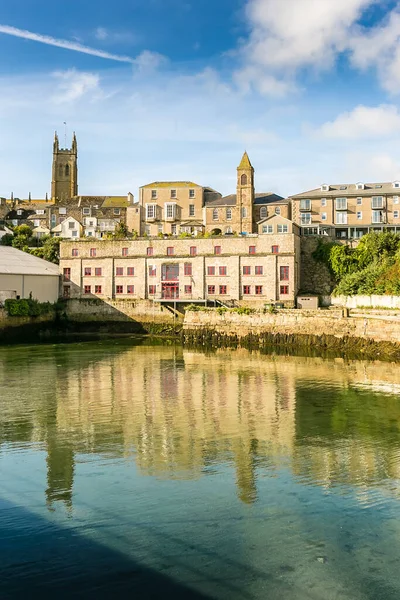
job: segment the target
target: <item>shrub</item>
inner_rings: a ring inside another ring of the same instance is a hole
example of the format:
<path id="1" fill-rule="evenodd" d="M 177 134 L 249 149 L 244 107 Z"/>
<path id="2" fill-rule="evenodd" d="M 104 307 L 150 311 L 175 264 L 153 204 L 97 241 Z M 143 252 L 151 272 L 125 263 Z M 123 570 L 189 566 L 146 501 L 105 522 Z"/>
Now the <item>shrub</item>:
<path id="1" fill-rule="evenodd" d="M 55 306 L 50 303 L 41 303 L 36 300 L 31 298 L 27 299 L 5 299 L 5 310 L 9 316 L 29 316 L 36 317 L 45 314 L 47 314 L 53 310 L 55 310 Z"/>

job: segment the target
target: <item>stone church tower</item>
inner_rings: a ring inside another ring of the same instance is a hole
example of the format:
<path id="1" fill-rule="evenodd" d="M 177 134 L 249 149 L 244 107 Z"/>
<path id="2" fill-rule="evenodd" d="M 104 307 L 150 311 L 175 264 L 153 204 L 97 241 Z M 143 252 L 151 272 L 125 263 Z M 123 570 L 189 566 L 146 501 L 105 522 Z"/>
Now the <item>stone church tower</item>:
<path id="1" fill-rule="evenodd" d="M 247 152 L 245 152 L 237 169 L 237 205 L 239 212 L 240 232 L 253 233 L 253 207 L 255 195 L 254 184 L 254 169 L 250 162 Z"/>
<path id="2" fill-rule="evenodd" d="M 54 140 L 53 149 L 52 183 L 51 190 L 51 197 L 53 201 L 58 202 L 77 196 L 78 192 L 77 148 L 77 142 L 75 132 L 73 135 L 72 145 L 71 149 L 60 149 L 58 136 L 56 131 Z"/>

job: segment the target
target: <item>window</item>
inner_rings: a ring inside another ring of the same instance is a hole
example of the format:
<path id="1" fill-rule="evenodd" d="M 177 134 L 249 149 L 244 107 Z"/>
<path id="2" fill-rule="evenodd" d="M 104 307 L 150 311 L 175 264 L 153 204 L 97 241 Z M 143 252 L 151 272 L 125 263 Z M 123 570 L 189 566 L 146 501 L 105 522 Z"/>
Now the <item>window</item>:
<path id="1" fill-rule="evenodd" d="M 171 189 L 171 198 L 175 198 L 177 197 L 177 193 L 176 189 Z"/>
<path id="2" fill-rule="evenodd" d="M 195 206 L 194 204 L 190 204 L 189 207 L 189 217 L 194 217 L 195 215 Z"/>
<path id="3" fill-rule="evenodd" d="M 184 266 L 184 275 L 187 276 L 192 276 L 192 264 L 190 263 L 185 263 Z"/>
<path id="4" fill-rule="evenodd" d="M 347 198 L 336 198 L 335 203 L 336 210 L 347 210 Z"/>
<path id="5" fill-rule="evenodd" d="M 382 211 L 377 210 L 373 210 L 372 213 L 372 223 L 384 223 Z"/>
<path id="6" fill-rule="evenodd" d="M 382 185 L 380 184 L 376 184 L 375 187 L 376 189 L 381 188 L 382 188 Z"/>
<path id="7" fill-rule="evenodd" d="M 34 227 L 39 227 L 40 225 L 40 220 L 38 219 L 36 219 L 32 222 L 34 223 Z"/>
<path id="8" fill-rule="evenodd" d="M 399 204 L 399 196 L 393 196 L 393 204 Z"/>
<path id="9" fill-rule="evenodd" d="M 70 296 L 70 287 L 68 286 L 63 286 L 63 297 L 65 298 L 69 298 Z"/>
<path id="10" fill-rule="evenodd" d="M 91 267 L 85 267 L 84 270 L 84 276 L 91 276 Z"/>
<path id="11" fill-rule="evenodd" d="M 75 230 L 73 230 L 72 233 L 72 237 L 78 237 L 78 232 Z"/>
<path id="12" fill-rule="evenodd" d="M 280 280 L 283 281 L 289 280 L 289 267 L 287 266 L 280 266 Z"/>
<path id="13" fill-rule="evenodd" d="M 102 268 L 95 268 L 95 276 L 102 276 Z"/>
<path id="14" fill-rule="evenodd" d="M 123 285 L 116 285 L 116 294 L 123 294 Z"/>
<path id="15" fill-rule="evenodd" d="M 134 276 L 134 267 L 127 267 L 127 275 L 130 276 Z"/>
<path id="16" fill-rule="evenodd" d="M 322 184 L 321 189 L 323 191 L 329 191 L 329 185 L 327 184 Z"/>
<path id="17" fill-rule="evenodd" d="M 273 245 L 271 249 L 271 252 L 274 254 L 278 254 L 279 252 L 279 246 L 275 245 Z"/>
<path id="18" fill-rule="evenodd" d="M 190 199 L 195 198 L 195 189 L 189 189 L 189 197 Z"/>
<path id="19" fill-rule="evenodd" d="M 95 294 L 102 294 L 102 286 L 100 285 L 95 285 Z"/>
<path id="20" fill-rule="evenodd" d="M 17 209 L 17 215 L 20 216 L 23 214 L 23 211 L 19 209 L 18 211 Z"/>
<path id="21" fill-rule="evenodd" d="M 71 273 L 71 269 L 69 268 L 64 268 L 63 271 L 63 276 L 65 281 L 69 281 L 70 279 Z"/>
<path id="22" fill-rule="evenodd" d="M 263 266 L 255 266 L 255 275 L 263 275 Z"/>
<path id="23" fill-rule="evenodd" d="M 124 271 L 123 267 L 116 267 L 116 276 L 123 276 L 124 273 L 122 272 Z"/>
<path id="24" fill-rule="evenodd" d="M 214 254 L 216 255 L 220 255 L 221 253 L 221 246 L 215 246 L 214 249 Z"/>
<path id="25" fill-rule="evenodd" d="M 155 277 L 156 275 L 156 266 L 152 265 L 151 264 L 148 268 L 149 277 Z"/>
<path id="26" fill-rule="evenodd" d="M 208 266 L 207 269 L 207 274 L 210 276 L 214 276 L 215 274 L 215 267 L 213 266 Z"/>
<path id="27" fill-rule="evenodd" d="M 310 211 L 311 209 L 311 200 L 309 199 L 304 199 L 300 200 L 300 210 L 305 210 Z"/>
<path id="28" fill-rule="evenodd" d="M 382 196 L 378 196 L 376 197 L 372 197 L 372 209 L 379 209 L 383 208 L 383 198 Z"/>
<path id="29" fill-rule="evenodd" d="M 233 227 L 229 226 L 225 228 L 225 234 L 232 234 L 232 228 Z"/>
<path id="30" fill-rule="evenodd" d="M 147 252 L 146 250 L 147 256 L 153 256 L 153 247 L 147 247 Z"/>
<path id="31" fill-rule="evenodd" d="M 172 226 L 171 224 L 171 233 L 172 235 L 176 235 L 177 233 L 177 227 L 174 223 Z"/>
<path id="32" fill-rule="evenodd" d="M 336 223 L 339 224 L 347 224 L 347 213 L 336 212 Z"/>
<path id="33" fill-rule="evenodd" d="M 122 256 L 128 256 L 128 248 L 124 247 L 126 248 L 122 248 Z"/>
<path id="34" fill-rule="evenodd" d="M 362 183 L 357 183 L 356 185 L 356 189 L 359 190 L 365 189 L 364 188 L 364 184 Z"/>
<path id="35" fill-rule="evenodd" d="M 321 206 L 324 207 L 327 205 L 327 198 L 321 198 Z"/>
<path id="36" fill-rule="evenodd" d="M 243 266 L 243 275 L 250 275 L 251 273 L 251 267 L 249 266 Z"/>
<path id="37" fill-rule="evenodd" d="M 225 266 L 220 266 L 219 269 L 219 275 L 222 276 L 226 276 L 227 274 L 227 267 Z"/>
<path id="38" fill-rule="evenodd" d="M 184 293 L 187 294 L 192 294 L 192 286 L 190 285 L 185 285 L 184 288 Z"/>
<path id="39" fill-rule="evenodd" d="M 311 213 L 301 213 L 300 216 L 300 224 L 303 225 L 310 225 L 312 220 L 312 218 Z"/>
<path id="40" fill-rule="evenodd" d="M 156 199 L 157 197 L 157 190 L 153 189 L 152 191 L 151 189 L 151 197 L 152 199 Z"/>
<path id="41" fill-rule="evenodd" d="M 232 210 L 231 208 L 227 208 L 226 211 L 226 218 L 227 220 L 231 220 L 232 218 Z"/>
<path id="42" fill-rule="evenodd" d="M 397 182 L 397 181 L 393 183 L 393 187 L 396 188 L 400 188 L 400 182 Z"/>
<path id="43" fill-rule="evenodd" d="M 262 227 L 262 231 L 263 233 L 272 234 L 274 230 L 273 225 L 266 225 Z"/>
<path id="44" fill-rule="evenodd" d="M 68 224 L 69 229 L 75 229 L 75 222 L 71 221 L 69 221 Z"/>
<path id="45" fill-rule="evenodd" d="M 263 219 L 267 217 L 267 208 L 265 207 L 261 207 L 260 210 L 260 219 Z"/>
<path id="46" fill-rule="evenodd" d="M 246 186 L 248 181 L 247 175 L 246 174 L 242 174 L 241 177 L 240 182 L 242 186 Z"/>
<path id="47" fill-rule="evenodd" d="M 362 219 L 362 212 L 358 211 L 357 214 L 357 219 L 360 220 Z"/>
<path id="48" fill-rule="evenodd" d="M 219 288 L 219 294 L 222 295 L 226 295 L 227 293 L 227 286 L 225 285 L 220 285 Z"/>
<path id="49" fill-rule="evenodd" d="M 208 285 L 208 295 L 215 295 L 215 286 L 213 285 Z"/>
<path id="50" fill-rule="evenodd" d="M 280 234 L 288 233 L 288 225 L 284 224 L 282 224 L 277 226 L 277 233 Z"/>
<path id="51" fill-rule="evenodd" d="M 59 215 L 66 215 L 66 211 L 67 212 L 65 207 L 60 207 L 59 210 Z M 44 212 L 43 213 L 44 215 Z"/>
<path id="52" fill-rule="evenodd" d="M 263 286 L 259 285 L 256 285 L 255 288 L 255 294 L 258 295 L 262 295 Z"/>
<path id="53" fill-rule="evenodd" d="M 249 246 L 249 254 L 256 254 L 256 246 Z"/>
<path id="54" fill-rule="evenodd" d="M 158 233 L 163 233 L 163 225 L 162 223 L 158 223 L 157 225 L 157 229 Z"/>
<path id="55" fill-rule="evenodd" d="M 285 285 L 281 285 L 283 286 L 280 286 L 280 293 L 281 295 L 285 295 L 289 294 L 289 286 Z"/>
<path id="56" fill-rule="evenodd" d="M 44 215 L 45 213 L 46 212 L 42 209 L 38 210 L 35 211 L 37 215 Z"/>
<path id="57" fill-rule="evenodd" d="M 155 295 L 156 293 L 156 286 L 154 285 L 150 285 L 149 288 L 149 295 Z"/>
<path id="58" fill-rule="evenodd" d="M 83 215 L 90 215 L 90 208 L 88 207 L 84 207 L 83 210 Z"/>
<path id="59" fill-rule="evenodd" d="M 91 292 L 91 286 L 89 285 L 84 285 L 84 294 L 90 294 Z"/>
<path id="60" fill-rule="evenodd" d="M 130 294 L 134 294 L 134 285 L 128 285 L 127 288 L 127 293 Z"/>
<path id="61" fill-rule="evenodd" d="M 52 227 L 55 227 L 57 222 L 57 218 L 55 214 L 52 214 L 51 217 L 51 223 Z"/>
<path id="62" fill-rule="evenodd" d="M 249 295 L 251 292 L 251 286 L 249 285 L 244 285 L 243 288 L 243 295 Z"/>
<path id="63" fill-rule="evenodd" d="M 167 247 L 167 255 L 170 256 L 174 255 L 174 247 Z"/>
<path id="64" fill-rule="evenodd" d="M 78 249 L 74 248 L 72 250 L 72 256 L 74 257 L 78 257 Z"/>
<path id="65" fill-rule="evenodd" d="M 247 211 L 246 207 L 242 207 L 242 218 L 246 218 L 247 216 Z"/>
<path id="66" fill-rule="evenodd" d="M 357 197 L 357 205 L 362 205 L 362 197 Z"/>
<path id="67" fill-rule="evenodd" d="M 218 218 L 218 209 L 213 209 L 213 211 L 212 216 L 213 220 L 218 220 L 219 216 Z"/>
<path id="68" fill-rule="evenodd" d="M 197 254 L 197 247 L 193 246 L 191 246 L 190 249 L 190 255 L 192 256 L 196 256 Z"/>
<path id="69" fill-rule="evenodd" d="M 326 221 L 327 219 L 327 214 L 328 213 L 325 212 L 321 213 L 321 219 L 322 221 Z"/>
<path id="70" fill-rule="evenodd" d="M 155 219 L 156 217 L 156 204 L 146 204 L 146 219 Z"/>
<path id="71" fill-rule="evenodd" d="M 166 205 L 165 203 L 166 217 L 168 219 L 175 219 L 176 217 L 176 204 L 174 203 L 167 203 Z"/>
<path id="72" fill-rule="evenodd" d="M 96 257 L 96 248 L 91 248 L 90 251 L 90 257 Z"/>
<path id="73" fill-rule="evenodd" d="M 393 215 L 395 219 L 399 218 L 399 211 L 397 210 L 396 209 L 393 213 Z"/>
<path id="74" fill-rule="evenodd" d="M 275 207 L 275 213 L 276 215 L 280 215 L 281 213 L 281 208 L 279 207 Z"/>

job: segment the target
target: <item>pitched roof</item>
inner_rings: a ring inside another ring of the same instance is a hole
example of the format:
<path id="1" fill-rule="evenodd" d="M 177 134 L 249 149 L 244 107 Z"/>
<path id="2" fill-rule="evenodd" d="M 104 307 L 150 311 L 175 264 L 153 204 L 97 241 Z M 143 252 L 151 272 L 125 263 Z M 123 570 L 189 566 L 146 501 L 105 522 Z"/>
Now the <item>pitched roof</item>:
<path id="1" fill-rule="evenodd" d="M 238 167 L 238 169 L 244 169 L 253 168 L 251 164 L 250 160 L 246 151 L 245 151 L 242 158 L 240 163 Z"/>
<path id="2" fill-rule="evenodd" d="M 329 190 L 325 191 L 321 190 L 321 187 L 290 196 L 295 199 L 300 198 L 338 197 L 355 196 L 377 196 L 387 194 L 400 195 L 400 188 L 393 188 L 393 182 L 387 182 L 381 183 L 364 183 L 364 189 L 357 189 L 357 184 L 339 184 L 329 185 Z"/>
<path id="3" fill-rule="evenodd" d="M 266 192 L 264 193 L 259 193 L 255 194 L 254 205 L 280 204 L 288 204 L 288 200 L 271 192 Z M 227 206 L 235 206 L 237 202 L 237 194 L 232 194 L 227 196 L 214 199 L 206 201 L 206 207 Z"/>
<path id="4" fill-rule="evenodd" d="M 190 181 L 166 181 L 162 182 L 153 182 L 140 187 L 143 188 L 166 188 L 170 187 L 172 188 L 176 187 L 177 188 L 182 187 L 180 188 L 191 187 L 202 187 L 200 185 Z"/>
<path id="5" fill-rule="evenodd" d="M 0 246 L 0 273 L 5 274 L 43 275 L 48 275 L 59 276 L 59 266 L 39 258 L 35 256 L 21 251 L 15 248 L 7 246 Z"/>

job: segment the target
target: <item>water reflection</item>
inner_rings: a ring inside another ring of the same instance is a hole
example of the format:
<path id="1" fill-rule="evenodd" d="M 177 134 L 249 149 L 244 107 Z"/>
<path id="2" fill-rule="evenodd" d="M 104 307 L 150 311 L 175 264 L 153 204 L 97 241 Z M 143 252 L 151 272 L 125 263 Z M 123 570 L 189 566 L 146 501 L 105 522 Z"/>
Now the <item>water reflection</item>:
<path id="1" fill-rule="evenodd" d="M 359 502 L 374 503 L 375 497 L 368 492 L 376 484 L 389 481 L 388 492 L 397 497 L 400 468 L 399 452 L 400 414 L 396 392 L 399 381 L 395 369 L 391 364 L 335 361 L 293 357 L 268 357 L 241 351 L 222 351 L 211 355 L 186 351 L 178 347 L 163 347 L 89 344 L 76 346 L 7 349 L 0 352 L 1 411 L 0 416 L 0 449 L 29 443 L 46 452 L 47 479 L 46 502 L 51 510 L 58 501 L 72 508 L 76 456 L 93 453 L 134 462 L 143 475 L 172 480 L 194 480 L 220 472 L 227 465 L 234 465 L 237 496 L 243 503 L 252 504 L 257 500 L 259 476 L 287 468 L 300 482 L 319 485 L 327 489 L 337 486 L 358 486 Z"/>

